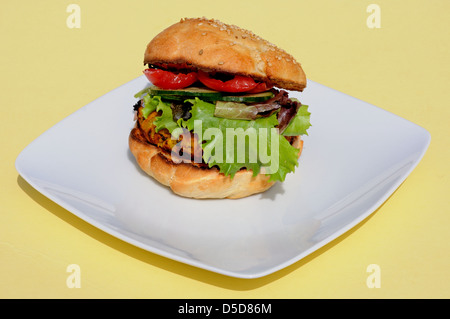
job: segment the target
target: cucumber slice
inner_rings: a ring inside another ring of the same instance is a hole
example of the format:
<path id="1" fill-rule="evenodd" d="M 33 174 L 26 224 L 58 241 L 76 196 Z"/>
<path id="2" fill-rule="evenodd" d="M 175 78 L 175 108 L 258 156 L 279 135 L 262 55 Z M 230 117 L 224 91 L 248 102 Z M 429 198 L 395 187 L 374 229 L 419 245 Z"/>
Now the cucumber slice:
<path id="1" fill-rule="evenodd" d="M 166 90 L 154 86 L 150 88 L 150 95 L 158 95 L 162 97 L 169 97 L 167 96 L 176 97 L 180 97 L 180 99 L 185 98 L 195 97 L 204 98 L 210 100 L 216 100 L 222 98 L 222 93 L 212 90 L 204 88 L 193 87 L 189 87 L 184 89 Z"/>
<path id="2" fill-rule="evenodd" d="M 220 99 L 221 101 L 232 102 L 253 103 L 258 102 L 263 102 L 273 97 L 274 95 L 272 92 L 268 91 L 264 92 L 252 94 L 238 95 L 230 95 L 222 96 Z"/>
<path id="3" fill-rule="evenodd" d="M 198 97 L 204 100 L 211 101 L 220 101 L 233 102 L 250 103 L 263 102 L 273 97 L 275 95 L 269 91 L 253 94 L 248 94 L 226 95 L 224 94 L 230 94 L 207 89 L 209 88 L 194 87 L 190 87 L 182 89 L 168 90 L 159 88 L 155 86 L 153 86 L 148 89 L 151 95 L 157 95 L 169 100 L 180 100 L 189 98 Z"/>

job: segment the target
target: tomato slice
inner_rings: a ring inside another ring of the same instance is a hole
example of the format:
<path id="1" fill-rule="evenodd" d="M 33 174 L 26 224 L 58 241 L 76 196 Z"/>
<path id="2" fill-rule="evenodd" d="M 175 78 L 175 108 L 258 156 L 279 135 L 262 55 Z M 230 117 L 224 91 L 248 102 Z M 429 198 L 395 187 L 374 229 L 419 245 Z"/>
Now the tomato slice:
<path id="1" fill-rule="evenodd" d="M 236 93 L 241 92 L 245 92 L 249 91 L 253 89 L 257 86 L 257 83 L 250 77 L 243 76 L 239 75 L 235 75 L 233 79 L 227 81 L 223 81 L 216 79 L 210 77 L 209 74 L 203 71 L 199 70 L 198 73 L 198 80 L 202 83 L 209 88 L 217 91 L 226 92 Z"/>
<path id="2" fill-rule="evenodd" d="M 256 87 L 246 93 L 259 93 L 267 91 L 273 87 L 273 85 L 269 85 L 264 82 L 261 82 L 257 84 Z"/>
<path id="3" fill-rule="evenodd" d="M 156 86 L 162 89 L 181 89 L 191 85 L 197 81 L 197 76 L 195 72 L 191 72 L 186 74 L 184 73 L 177 73 L 163 70 L 159 69 L 154 69 L 150 68 L 143 71 L 148 80 Z"/>

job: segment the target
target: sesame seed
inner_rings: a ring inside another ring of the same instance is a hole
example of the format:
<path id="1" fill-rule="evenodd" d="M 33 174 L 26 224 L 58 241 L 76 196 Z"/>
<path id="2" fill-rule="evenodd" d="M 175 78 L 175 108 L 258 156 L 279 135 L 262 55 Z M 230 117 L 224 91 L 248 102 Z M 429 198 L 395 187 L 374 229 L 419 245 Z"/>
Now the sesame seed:
<path id="1" fill-rule="evenodd" d="M 221 61 L 217 64 L 219 65 L 223 65 L 224 63 L 225 62 Z"/>
<path id="2" fill-rule="evenodd" d="M 296 63 L 295 59 L 285 51 L 275 45 L 264 39 L 263 39 L 251 31 L 249 30 L 243 29 L 235 25 L 227 24 L 215 19 L 209 19 L 205 17 L 199 18 L 182 18 L 179 22 L 186 22 L 191 21 L 196 23 L 200 26 L 206 24 L 213 27 L 220 28 L 220 30 L 225 31 L 231 36 L 233 36 L 237 39 L 241 38 L 244 39 L 248 38 L 252 41 L 261 41 L 263 45 L 267 46 L 270 51 L 276 52 L 279 56 L 274 57 L 278 60 L 286 59 L 286 61 Z M 204 32 L 200 34 L 204 36 L 208 33 Z M 230 43 L 230 45 L 234 45 L 237 43 Z"/>
<path id="3" fill-rule="evenodd" d="M 203 50 L 202 48 L 199 52 L 199 55 L 202 55 L 203 54 Z"/>

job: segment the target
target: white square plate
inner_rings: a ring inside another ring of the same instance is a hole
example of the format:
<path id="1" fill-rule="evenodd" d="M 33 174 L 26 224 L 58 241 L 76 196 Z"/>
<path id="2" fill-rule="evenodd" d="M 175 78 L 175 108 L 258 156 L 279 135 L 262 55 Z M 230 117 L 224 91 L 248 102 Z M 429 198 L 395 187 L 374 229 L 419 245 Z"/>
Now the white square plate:
<path id="1" fill-rule="evenodd" d="M 275 272 L 303 258 L 355 226 L 380 206 L 406 178 L 423 156 L 430 142 L 430 134 L 423 128 L 381 109 L 311 81 L 304 93 L 290 93 L 310 108 L 312 125 L 304 139 L 304 148 L 297 171 L 288 175 L 284 183 L 278 183 L 265 193 L 238 200 L 197 200 L 178 197 L 139 170 L 128 148 L 128 135 L 134 123 L 132 107 L 136 100 L 133 95 L 148 84 L 145 76 L 140 76 L 83 107 L 44 133 L 24 149 L 16 160 L 16 169 L 25 180 L 40 192 L 75 215 L 104 231 L 138 247 L 175 260 L 225 275 L 242 278 L 256 278 Z"/>

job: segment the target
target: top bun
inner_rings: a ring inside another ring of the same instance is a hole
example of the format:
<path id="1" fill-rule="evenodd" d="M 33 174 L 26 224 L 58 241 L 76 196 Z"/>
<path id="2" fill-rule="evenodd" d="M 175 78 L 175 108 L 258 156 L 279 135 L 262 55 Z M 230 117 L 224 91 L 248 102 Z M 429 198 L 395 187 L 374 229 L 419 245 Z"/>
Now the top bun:
<path id="1" fill-rule="evenodd" d="M 300 64 L 288 53 L 256 35 L 250 31 L 242 29 L 236 26 L 223 23 L 217 20 L 209 20 L 205 18 L 186 18 L 162 31 L 147 46 L 144 57 L 144 64 L 178 63 L 187 64 L 205 71 L 216 71 L 250 76 L 256 80 L 270 83 L 275 86 L 283 89 L 301 91 L 306 87 L 306 76 Z"/>

